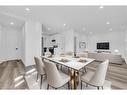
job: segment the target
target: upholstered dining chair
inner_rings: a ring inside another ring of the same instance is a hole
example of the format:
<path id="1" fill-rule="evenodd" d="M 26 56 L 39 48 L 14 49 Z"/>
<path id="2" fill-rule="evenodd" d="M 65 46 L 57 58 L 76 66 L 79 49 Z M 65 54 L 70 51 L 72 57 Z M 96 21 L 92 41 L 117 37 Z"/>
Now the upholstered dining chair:
<path id="1" fill-rule="evenodd" d="M 49 57 L 50 56 L 52 55 L 51 52 L 47 51 L 46 53 L 45 51 L 45 56 Z"/>
<path id="2" fill-rule="evenodd" d="M 61 52 L 63 53 L 61 53 L 57 56 L 61 57 L 65 57 L 65 53 Z M 62 70 L 62 65 L 58 64 L 56 64 L 57 68 Z"/>
<path id="3" fill-rule="evenodd" d="M 61 57 L 65 57 L 65 53 L 60 53 L 59 56 Z"/>
<path id="4" fill-rule="evenodd" d="M 86 52 L 80 52 L 77 56 L 80 58 L 88 58 L 88 53 Z M 82 67 L 82 72 L 85 73 L 83 72 L 87 72 L 87 67 L 86 65 L 83 69 Z"/>
<path id="5" fill-rule="evenodd" d="M 74 52 L 70 51 L 66 51 L 68 52 L 65 52 L 65 57 L 69 58 L 73 58 L 74 56 Z M 66 69 L 69 75 L 70 69 L 70 68 L 63 66 L 61 68 L 62 71 L 64 67 L 65 71 Z"/>
<path id="6" fill-rule="evenodd" d="M 65 55 L 66 56 L 68 56 L 73 57 L 73 55 L 74 57 L 73 52 L 69 51 L 70 52 L 66 52 Z"/>
<path id="7" fill-rule="evenodd" d="M 49 86 L 54 88 L 57 89 L 63 86 L 68 83 L 68 87 L 69 89 L 69 85 L 70 77 L 62 72 L 58 71 L 58 70 L 55 63 L 52 62 L 47 60 L 44 60 L 44 62 L 46 70 L 47 80 L 48 84 L 47 89 L 49 89 Z"/>
<path id="8" fill-rule="evenodd" d="M 41 75 L 40 86 L 40 90 L 42 85 L 42 80 L 45 75 L 46 75 L 45 70 L 44 64 L 39 57 L 34 57 L 35 62 L 36 64 L 37 74 L 37 78 L 36 82 L 38 80 L 38 76 Z"/>
<path id="9" fill-rule="evenodd" d="M 107 70 L 109 62 L 109 60 L 105 60 L 104 62 L 100 63 L 98 67 L 97 68 L 96 72 L 94 72 L 90 71 L 81 76 L 81 90 L 82 88 L 82 82 L 85 82 L 87 87 L 89 85 L 96 87 L 97 87 L 98 90 L 100 87 L 103 89 L 103 87 L 105 80 Z"/>
<path id="10" fill-rule="evenodd" d="M 88 58 L 88 53 L 87 53 L 81 52 L 83 53 L 79 53 L 79 57 Z"/>

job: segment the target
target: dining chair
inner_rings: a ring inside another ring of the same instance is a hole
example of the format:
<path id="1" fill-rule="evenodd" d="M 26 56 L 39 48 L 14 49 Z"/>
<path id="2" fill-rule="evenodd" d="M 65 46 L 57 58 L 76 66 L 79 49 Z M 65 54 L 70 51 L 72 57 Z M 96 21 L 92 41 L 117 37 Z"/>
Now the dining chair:
<path id="1" fill-rule="evenodd" d="M 63 86 L 68 83 L 68 88 L 70 88 L 69 85 L 70 77 L 62 72 L 60 71 L 58 71 L 58 70 L 55 63 L 52 62 L 47 60 L 43 60 L 46 62 L 44 62 L 46 69 L 47 80 L 48 84 L 47 89 L 49 89 L 49 86 L 54 88 L 57 89 Z"/>
<path id="2" fill-rule="evenodd" d="M 36 64 L 37 74 L 37 78 L 36 82 L 38 80 L 38 76 L 41 75 L 40 86 L 40 90 L 42 86 L 42 80 L 45 75 L 46 75 L 45 70 L 44 64 L 39 57 L 34 57 L 35 62 Z"/>
<path id="3" fill-rule="evenodd" d="M 61 53 L 60 52 L 58 56 L 61 58 L 66 58 L 67 57 L 67 58 L 72 58 L 73 57 L 73 52 L 66 52 L 66 53 L 62 52 Z M 66 67 L 62 65 L 59 64 L 56 64 L 57 68 L 60 70 L 62 70 L 63 71 L 66 72 L 66 69 L 67 69 L 67 72 L 69 73 L 69 68 Z M 63 70 L 64 69 L 64 70 Z"/>
<path id="4" fill-rule="evenodd" d="M 78 55 L 79 58 L 88 58 L 88 53 L 86 52 L 80 52 Z M 86 65 L 83 69 L 82 67 L 82 72 L 85 73 L 83 72 L 87 72 L 87 67 Z"/>
<path id="5" fill-rule="evenodd" d="M 70 51 L 68 52 L 67 53 L 66 51 L 65 56 L 68 56 L 73 57 L 74 55 L 74 53 Z"/>
<path id="6" fill-rule="evenodd" d="M 65 52 L 64 54 L 63 52 L 58 55 L 58 56 L 62 58 L 63 57 L 65 57 Z M 58 64 L 56 64 L 57 68 L 62 70 L 62 65 Z"/>
<path id="7" fill-rule="evenodd" d="M 87 53 L 81 52 L 83 53 L 79 53 L 79 57 L 88 58 L 88 53 Z"/>
<path id="8" fill-rule="evenodd" d="M 78 57 L 79 55 L 79 58 L 88 58 L 88 53 L 84 52 L 80 52 L 82 53 L 79 53 Z"/>
<path id="9" fill-rule="evenodd" d="M 51 52 L 47 51 L 46 53 L 45 51 L 45 56 L 49 57 L 50 56 L 52 55 Z"/>
<path id="10" fill-rule="evenodd" d="M 59 56 L 61 57 L 65 57 L 65 53 L 60 53 Z"/>
<path id="11" fill-rule="evenodd" d="M 74 56 L 74 52 L 70 51 L 66 52 L 65 53 L 65 57 L 69 58 L 73 58 Z M 68 75 L 70 71 L 70 68 L 66 67 L 64 67 L 66 70 L 67 68 Z M 63 66 L 62 65 L 61 71 L 63 68 Z"/>
<path id="12" fill-rule="evenodd" d="M 105 80 L 107 70 L 109 62 L 109 60 L 105 60 L 105 61 L 99 64 L 95 72 L 90 71 L 81 76 L 81 90 L 82 88 L 82 82 L 85 82 L 87 87 L 89 85 L 96 87 L 97 87 L 98 90 L 101 86 L 103 90 L 103 87 Z"/>

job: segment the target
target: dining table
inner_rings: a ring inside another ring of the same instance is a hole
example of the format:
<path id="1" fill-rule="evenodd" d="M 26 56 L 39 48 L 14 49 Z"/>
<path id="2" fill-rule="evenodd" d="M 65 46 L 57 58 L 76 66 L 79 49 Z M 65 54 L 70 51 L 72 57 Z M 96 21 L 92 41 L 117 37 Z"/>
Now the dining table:
<path id="1" fill-rule="evenodd" d="M 96 60 L 92 58 L 77 57 L 63 56 L 65 57 L 61 56 L 63 57 L 59 56 L 42 56 L 42 60 L 45 59 L 50 61 L 54 63 L 54 64 L 61 65 L 67 67 L 69 71 L 70 79 L 71 89 L 77 89 L 77 86 L 79 82 L 79 72 L 89 64 L 93 62 L 94 61 Z"/>

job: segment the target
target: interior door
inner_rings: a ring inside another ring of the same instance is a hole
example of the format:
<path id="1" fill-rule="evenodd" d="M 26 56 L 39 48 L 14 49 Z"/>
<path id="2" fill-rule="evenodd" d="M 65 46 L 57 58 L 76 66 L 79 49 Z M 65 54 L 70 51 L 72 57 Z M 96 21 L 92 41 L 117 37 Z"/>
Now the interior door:
<path id="1" fill-rule="evenodd" d="M 1 39 L 0 43 L 1 41 L 1 46 L 0 50 L 1 54 L 0 55 L 1 55 L 1 59 L 5 60 L 19 58 L 21 55 L 21 50 L 20 52 L 21 48 L 20 50 L 21 42 L 21 31 L 18 31 L 14 29 L 12 29 L 8 28 L 10 29 L 7 28 L 3 29 L 3 30 L 1 34 Z"/>

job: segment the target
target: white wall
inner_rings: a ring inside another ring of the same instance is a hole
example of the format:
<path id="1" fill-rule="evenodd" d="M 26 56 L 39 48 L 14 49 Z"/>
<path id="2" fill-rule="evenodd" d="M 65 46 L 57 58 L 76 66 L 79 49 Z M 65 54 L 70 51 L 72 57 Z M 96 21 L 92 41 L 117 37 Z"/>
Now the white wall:
<path id="1" fill-rule="evenodd" d="M 0 52 L 3 50 L 1 50 L 2 48 L 2 43 L 1 45 L 2 41 L 1 43 L 2 39 L 2 27 L 0 23 Z M 1 57 L 2 59 L 2 54 L 0 53 L 0 63 L 2 60 Z"/>
<path id="2" fill-rule="evenodd" d="M 109 31 L 111 32 L 107 31 L 106 32 L 100 33 L 92 34 L 88 36 L 88 49 L 93 52 L 96 51 L 96 43 L 99 42 L 109 42 L 110 44 L 110 49 L 111 53 L 114 53 L 115 48 L 116 49 L 120 51 L 118 52 L 124 56 L 124 49 L 125 45 L 124 41 L 125 35 L 124 31 Z"/>
<path id="3" fill-rule="evenodd" d="M 35 63 L 34 60 L 34 56 L 41 56 L 41 31 L 42 33 L 41 28 L 42 28 L 40 23 L 36 22 L 28 21 L 26 21 L 25 26 L 18 28 L 13 27 L 9 26 L 5 26 L 1 25 L 3 26 L 0 25 L 0 61 L 5 60 L 13 59 L 17 58 L 22 59 L 25 65 L 26 66 L 33 65 Z M 15 49 L 18 48 L 18 50 Z"/>
<path id="4" fill-rule="evenodd" d="M 24 62 L 26 66 L 32 65 L 35 64 L 34 60 L 34 56 L 41 56 L 41 31 L 42 33 L 41 29 L 42 31 L 41 27 L 42 28 L 40 23 L 38 22 L 26 21 L 25 26 L 25 62 Z"/>
<path id="5" fill-rule="evenodd" d="M 126 26 L 125 32 L 125 36 L 124 41 L 125 45 L 124 52 L 124 58 L 126 62 L 127 65 L 127 28 Z"/>
<path id="6" fill-rule="evenodd" d="M 77 53 L 81 52 L 85 50 L 84 48 L 80 48 L 79 45 L 79 43 L 83 41 L 84 42 L 86 43 L 86 49 L 87 47 L 87 38 L 86 34 L 79 32 L 75 32 L 75 34 L 74 34 L 76 38 L 76 51 Z"/>
<path id="7" fill-rule="evenodd" d="M 2 39 L 2 27 L 0 23 L 0 42 Z M 1 41 L 0 43 L 0 51 L 1 49 Z"/>
<path id="8" fill-rule="evenodd" d="M 50 45 L 50 36 L 48 35 L 43 35 L 43 43 L 44 47 L 49 47 Z"/>
<path id="9" fill-rule="evenodd" d="M 21 40 L 21 58 L 24 63 L 25 61 L 25 24 L 22 28 L 22 31 L 20 36 Z"/>
<path id="10" fill-rule="evenodd" d="M 22 56 L 21 51 L 22 53 L 21 48 L 21 44 L 22 46 L 21 42 L 22 38 L 21 39 L 22 28 L 21 27 L 17 28 L 19 27 L 7 26 L 1 25 L 0 32 L 0 60 L 6 60 L 18 58 L 21 58 L 21 54 Z M 18 50 L 15 49 L 18 48 Z"/>
<path id="11" fill-rule="evenodd" d="M 74 52 L 74 30 L 68 30 L 70 31 L 66 31 L 64 35 L 65 37 L 65 52 L 70 52 L 68 51 Z"/>

